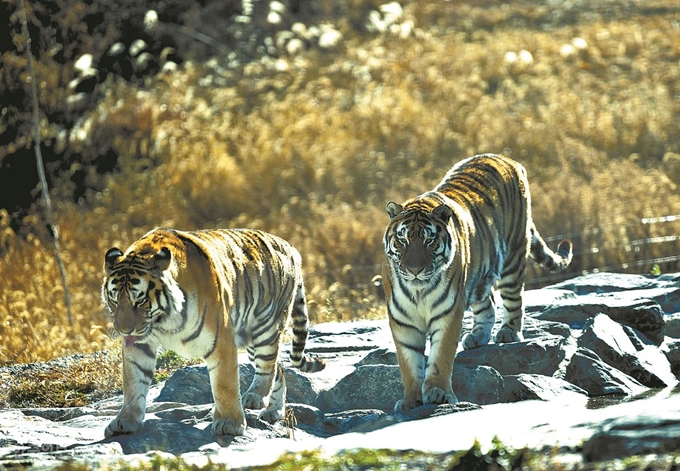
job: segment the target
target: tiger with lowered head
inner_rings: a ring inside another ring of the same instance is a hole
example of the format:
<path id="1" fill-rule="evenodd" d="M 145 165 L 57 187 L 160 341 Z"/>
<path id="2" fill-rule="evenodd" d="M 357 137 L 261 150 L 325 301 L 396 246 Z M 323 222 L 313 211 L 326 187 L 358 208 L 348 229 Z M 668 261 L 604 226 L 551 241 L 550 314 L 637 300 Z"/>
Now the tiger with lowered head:
<path id="1" fill-rule="evenodd" d="M 501 155 L 485 154 L 468 158 L 455 165 L 434 189 L 400 204 L 389 202 L 385 208 L 390 218 L 384 237 L 384 247 L 387 259 L 383 274 L 389 321 L 395 343 L 404 389 L 404 398 L 395 403 L 395 412 L 405 411 L 423 404 L 457 403 L 451 380 L 454 359 L 458 346 L 464 312 L 469 306 L 473 313 L 473 328 L 462 340 L 463 348 L 470 349 L 485 345 L 490 341 L 495 320 L 494 286 L 499 291 L 503 305 L 503 320 L 494 338 L 497 344 L 522 340 L 523 295 L 528 255 L 551 271 L 567 268 L 572 256 L 572 243 L 565 239 L 559 244 L 556 253 L 549 249 L 532 222 L 529 187 L 525 169 L 521 164 Z M 429 336 L 429 354 L 426 360 L 425 351 Z"/>
<path id="2" fill-rule="evenodd" d="M 282 239 L 262 231 L 243 229 L 210 230 L 190 232 L 167 229 L 154 229 L 132 244 L 124 253 L 118 247 L 108 250 L 105 257 L 102 299 L 113 315 L 114 328 L 123 338 L 123 373 L 124 405 L 106 429 L 105 436 L 134 432 L 141 426 L 145 415 L 147 394 L 152 381 L 158 347 L 170 349 L 185 357 L 201 357 L 206 360 L 214 401 L 213 432 L 218 435 L 243 435 L 246 423 L 243 407 L 262 410 L 260 418 L 272 423 L 282 418 L 284 412 L 285 381 L 279 359 L 281 337 L 290 316 L 292 323 L 293 339 L 290 358 L 293 365 L 306 373 L 324 369 L 324 361 L 306 356 L 304 350 L 308 332 L 308 319 L 300 256 L 296 249 Z M 237 350 L 244 346 L 255 365 L 254 378 L 247 392 L 240 398 Z"/>

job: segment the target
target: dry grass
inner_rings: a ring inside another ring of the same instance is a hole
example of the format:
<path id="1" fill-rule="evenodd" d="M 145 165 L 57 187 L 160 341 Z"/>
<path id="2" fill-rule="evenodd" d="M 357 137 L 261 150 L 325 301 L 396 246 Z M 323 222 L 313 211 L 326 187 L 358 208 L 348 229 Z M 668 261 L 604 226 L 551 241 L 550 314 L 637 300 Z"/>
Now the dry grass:
<path id="1" fill-rule="evenodd" d="M 121 355 L 110 351 L 70 357 L 32 364 L 11 366 L 0 369 L 0 407 L 52 407 L 56 408 L 85 406 L 96 400 L 110 396 L 122 391 L 122 378 L 120 374 Z"/>
<path id="2" fill-rule="evenodd" d="M 218 60 L 187 63 L 175 74 L 159 78 L 147 87 L 110 82 L 100 104 L 74 129 L 71 150 L 81 154 L 117 154 L 119 170 L 102 178 L 91 171 L 103 191 L 90 191 L 78 205 L 69 201 L 69 185 L 55 185 L 56 214 L 74 307 L 75 328 L 68 327 L 59 274 L 37 217 L 25 220 L 25 234 L 14 234 L 5 213 L 0 214 L 0 364 L 40 360 L 75 352 L 90 352 L 113 346 L 105 335 L 109 322 L 99 298 L 104 251 L 114 245 L 125 247 L 151 227 L 258 227 L 288 238 L 303 255 L 313 321 L 342 320 L 384 316 L 380 295 L 370 283 L 382 263 L 381 237 L 387 220 L 383 205 L 390 199 L 402 200 L 431 188 L 454 162 L 477 152 L 504 152 L 525 163 L 531 180 L 535 223 L 546 238 L 569 233 L 577 246 L 571 274 L 597 268 L 646 273 L 652 267 L 635 262 L 680 254 L 680 241 L 643 244 L 640 240 L 680 234 L 680 221 L 641 225 L 640 219 L 680 213 L 680 31 L 680 11 L 675 0 L 659 0 L 625 14 L 569 11 L 558 22 L 542 3 L 509 2 L 502 5 L 420 0 L 406 3 L 403 21 L 412 20 L 416 27 L 406 40 L 392 33 L 368 33 L 355 26 L 374 5 L 369 1 L 339 2 L 352 14 L 336 22 L 346 39 L 335 53 L 312 48 L 300 54 L 253 62 L 240 69 L 229 69 Z M 320 16 L 336 10 L 333 2 L 319 2 Z M 659 264 L 662 271 L 677 270 L 677 260 Z M 566 53 L 571 44 L 588 46 Z"/>

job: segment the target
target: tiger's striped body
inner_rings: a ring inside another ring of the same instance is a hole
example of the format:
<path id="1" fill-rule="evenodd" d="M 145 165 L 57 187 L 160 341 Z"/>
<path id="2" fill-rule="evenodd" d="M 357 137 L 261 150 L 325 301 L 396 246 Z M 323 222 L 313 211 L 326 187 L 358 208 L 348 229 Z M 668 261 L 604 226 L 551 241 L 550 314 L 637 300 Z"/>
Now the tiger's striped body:
<path id="1" fill-rule="evenodd" d="M 521 341 L 522 320 L 524 311 L 522 299 L 528 254 L 540 264 L 552 270 L 565 268 L 571 260 L 571 241 L 562 241 L 556 254 L 547 247 L 532 222 L 529 188 L 525 170 L 520 164 L 502 156 L 485 154 L 466 159 L 454 166 L 435 189 L 407 201 L 402 205 L 392 202 L 386 204 L 390 219 L 383 239 L 387 260 L 383 274 L 390 325 L 395 343 L 405 392 L 404 399 L 395 404 L 395 411 L 407 410 L 424 403 L 456 403 L 457 399 L 451 387 L 451 373 L 461 331 L 464 310 L 471 306 L 474 322 L 472 330 L 462 340 L 465 350 L 485 345 L 490 341 L 495 320 L 494 285 L 503 299 L 503 321 L 495 336 L 496 343 Z M 425 352 L 428 336 L 430 343 L 429 355 L 426 361 Z"/>
<path id="2" fill-rule="evenodd" d="M 294 338 L 290 357 L 293 365 L 308 373 L 324 368 L 324 362 L 303 355 L 308 332 L 308 319 L 299 252 L 284 240 L 261 231 L 242 229 L 186 232 L 169 229 L 154 229 L 132 244 L 125 253 L 116 248 L 109 249 L 105 258 L 105 275 L 101 297 L 113 316 L 115 330 L 124 337 L 123 354 L 124 406 L 106 430 L 106 436 L 137 431 L 144 418 L 146 399 L 152 380 L 158 347 L 170 349 L 186 357 L 201 357 L 206 360 L 215 404 L 213 427 L 215 434 L 242 435 L 246 425 L 243 407 L 263 410 L 259 417 L 272 423 L 281 418 L 284 410 L 285 384 L 278 357 L 281 337 L 290 316 Z M 255 363 L 255 376 L 247 392 L 240 400 L 237 352 L 238 347 L 246 347 L 251 360 Z"/>

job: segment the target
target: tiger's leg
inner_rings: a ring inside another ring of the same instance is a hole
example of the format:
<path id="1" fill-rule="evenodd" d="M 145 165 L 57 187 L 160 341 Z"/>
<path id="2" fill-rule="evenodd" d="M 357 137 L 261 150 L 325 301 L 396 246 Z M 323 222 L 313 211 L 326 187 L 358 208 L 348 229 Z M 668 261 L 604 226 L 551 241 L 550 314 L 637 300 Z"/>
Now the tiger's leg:
<path id="1" fill-rule="evenodd" d="M 250 409 L 263 409 L 266 405 L 265 398 L 271 394 L 277 367 L 281 331 L 278 324 L 262 330 L 262 333 L 258 336 L 253 336 L 251 345 L 248 348 L 249 355 L 255 366 L 255 370 L 252 382 L 245 394 L 243 396 L 243 407 Z M 268 315 L 264 318 L 274 320 L 280 317 L 271 315 Z"/>
<path id="2" fill-rule="evenodd" d="M 276 374 L 267 406 L 260 414 L 259 417 L 262 420 L 273 424 L 283 418 L 285 413 L 285 406 L 286 386 L 283 368 L 281 364 L 277 362 L 276 370 Z"/>
<path id="3" fill-rule="evenodd" d="M 152 381 L 155 368 L 157 346 L 140 343 L 136 343 L 129 347 L 123 346 L 122 354 L 123 360 L 123 377 L 124 403 L 116 418 L 111 421 L 104 432 L 107 438 L 115 435 L 135 432 L 141 425 L 145 417 L 147 395 Z"/>
<path id="4" fill-rule="evenodd" d="M 415 326 L 401 325 L 397 323 L 390 316 L 390 324 L 393 337 L 395 344 L 402 381 L 404 388 L 404 398 L 398 401 L 394 407 L 394 412 L 400 412 L 412 409 L 422 404 L 422 394 L 421 389 L 424 377 L 426 334 L 419 331 Z"/>
<path id="5" fill-rule="evenodd" d="M 454 404 L 459 402 L 452 388 L 452 370 L 462 326 L 463 309 L 458 306 L 457 311 L 430 326 L 430 352 L 425 373 L 425 378 L 422 388 L 423 404 Z"/>
<path id="6" fill-rule="evenodd" d="M 525 277 L 525 272 L 524 268 L 526 263 L 525 258 L 522 257 L 519 270 L 514 270 L 506 274 L 505 271 L 498 285 L 503 304 L 504 312 L 502 325 L 494 337 L 497 344 L 503 343 L 516 342 L 523 340 L 521 332 L 522 328 L 524 311 L 523 300 L 523 296 Z"/>
<path id="7" fill-rule="evenodd" d="M 465 335 L 463 339 L 463 348 L 467 350 L 486 345 L 490 342 L 492 330 L 495 322 L 496 309 L 493 292 L 490 292 L 482 301 L 471 303 L 471 307 L 473 314 L 473 326 L 471 332 Z"/>
<path id="8" fill-rule="evenodd" d="M 214 349 L 205 357 L 209 373 L 211 386 L 215 404 L 213 423 L 213 432 L 217 435 L 244 435 L 246 424 L 245 416 L 241 404 L 239 386 L 238 353 L 233 333 L 227 325 L 220 334 Z"/>

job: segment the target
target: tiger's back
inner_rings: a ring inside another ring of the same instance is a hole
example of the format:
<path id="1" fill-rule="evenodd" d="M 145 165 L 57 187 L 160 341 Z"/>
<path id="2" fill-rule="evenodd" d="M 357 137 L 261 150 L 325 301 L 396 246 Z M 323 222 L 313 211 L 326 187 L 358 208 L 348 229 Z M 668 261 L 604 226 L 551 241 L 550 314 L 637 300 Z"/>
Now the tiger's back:
<path id="1" fill-rule="evenodd" d="M 461 330 L 463 313 L 468 306 L 472 308 L 474 320 L 472 331 L 463 338 L 463 347 L 467 349 L 485 345 L 490 341 L 495 319 L 495 303 L 492 291 L 495 285 L 503 300 L 503 321 L 495 337 L 497 344 L 521 340 L 523 309 L 522 299 L 528 254 L 550 269 L 565 268 L 571 257 L 571 243 L 565 240 L 555 254 L 547 247 L 532 222 L 529 187 L 526 172 L 522 165 L 500 155 L 484 154 L 463 160 L 453 167 L 433 190 L 406 201 L 403 205 L 391 202 L 386 206 L 390 217 L 384 240 L 387 263 L 384 274 L 388 312 L 405 388 L 405 398 L 394 407 L 399 410 L 411 408 L 421 402 L 456 402 L 451 386 L 450 376 Z M 426 364 L 424 354 L 427 337 L 430 341 L 430 354 Z M 418 372 L 425 369 L 424 377 Z"/>
<path id="2" fill-rule="evenodd" d="M 530 245 L 531 215 L 530 197 L 526 172 L 521 164 L 499 156 L 487 154 L 463 160 L 450 170 L 435 190 L 448 198 L 461 208 L 456 213 L 466 230 L 457 232 L 460 238 L 464 237 L 460 244 L 469 244 L 470 258 L 467 270 L 468 274 L 465 290 L 468 305 L 479 301 L 487 295 L 493 283 L 502 277 L 504 269 L 507 266 L 506 275 L 513 271 L 517 274 L 517 269 L 526 255 Z"/>
<path id="3" fill-rule="evenodd" d="M 242 229 L 209 230 L 192 232 L 169 229 L 154 229 L 134 243 L 124 253 L 115 247 L 107 252 L 105 268 L 107 274 L 102 289 L 102 297 L 114 316 L 114 328 L 125 337 L 123 352 L 125 396 L 139 398 L 129 406 L 127 400 L 119 415 L 107 428 L 107 435 L 132 431 L 141 424 L 143 406 L 152 374 L 157 350 L 160 346 L 190 357 L 202 356 L 208 364 L 215 405 L 214 431 L 218 434 L 242 434 L 245 426 L 238 388 L 237 347 L 246 347 L 256 369 L 255 379 L 241 400 L 246 408 L 265 408 L 260 417 L 273 422 L 281 417 L 285 392 L 285 382 L 277 362 L 282 333 L 290 317 L 294 336 L 291 352 L 291 363 L 304 371 L 317 371 L 324 366 L 322 361 L 310 359 L 304 352 L 308 329 L 308 321 L 300 254 L 285 240 L 261 231 Z"/>

